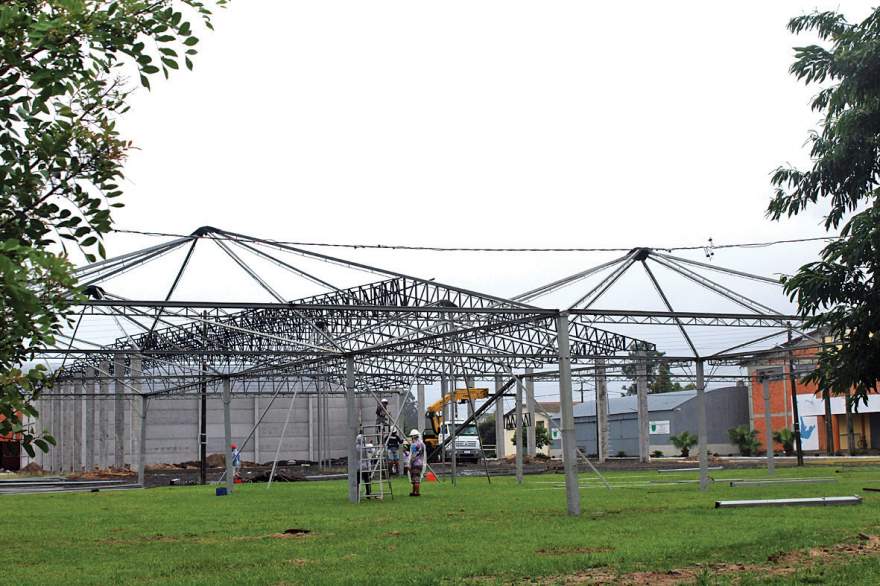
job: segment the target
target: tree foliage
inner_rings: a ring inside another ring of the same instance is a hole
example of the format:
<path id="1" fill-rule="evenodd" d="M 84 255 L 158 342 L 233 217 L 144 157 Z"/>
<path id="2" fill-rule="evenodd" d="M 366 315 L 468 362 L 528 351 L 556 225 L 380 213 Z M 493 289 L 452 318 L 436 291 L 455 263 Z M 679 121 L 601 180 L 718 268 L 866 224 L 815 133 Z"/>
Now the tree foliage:
<path id="1" fill-rule="evenodd" d="M 643 357 L 646 363 L 646 369 L 648 393 L 661 393 L 696 389 L 695 385 L 691 383 L 683 386 L 678 382 L 672 382 L 669 363 L 663 357 L 665 353 L 655 350 L 631 351 L 628 356 L 633 360 Z M 622 385 L 626 395 L 637 395 L 637 367 L 631 363 L 622 367 L 623 374 L 633 381 L 630 385 Z"/>
<path id="2" fill-rule="evenodd" d="M 828 207 L 824 223 L 826 230 L 840 230 L 840 236 L 821 250 L 820 260 L 802 266 L 796 274 L 783 280 L 786 293 L 798 304 L 798 311 L 807 318 L 807 326 L 824 330 L 836 342 L 820 351 L 817 369 L 804 379 L 839 394 L 850 394 L 866 402 L 869 392 L 876 391 L 880 372 L 880 292 L 876 275 L 880 267 L 880 62 L 880 11 L 878 7 L 862 23 L 852 24 L 837 12 L 818 12 L 792 19 L 787 26 L 794 33 L 811 32 L 818 35 L 821 44 L 797 47 L 791 73 L 808 85 L 818 85 L 820 89 L 812 101 L 812 109 L 822 114 L 821 131 L 809 134 L 811 167 L 805 170 L 781 166 L 771 175 L 775 191 L 767 213 L 773 220 L 796 215 L 809 207 L 820 204 Z"/>
<path id="3" fill-rule="evenodd" d="M 133 75 L 148 89 L 153 75 L 193 66 L 191 59 L 197 52 L 194 25 L 211 27 L 211 10 L 199 0 L 7 0 L 0 4 L 0 278 L 3 282 L 0 315 L 0 435 L 19 433 L 25 450 L 33 456 L 33 444 L 45 451 L 54 440 L 23 424 L 24 416 L 37 417 L 33 401 L 52 381 L 42 364 L 23 372 L 22 365 L 33 359 L 36 350 L 52 343 L 70 319 L 70 309 L 79 294 L 68 255 L 75 248 L 90 262 L 105 255 L 101 236 L 111 230 L 111 210 L 121 206 L 123 165 L 130 143 L 117 132 L 117 118 L 127 109 L 128 97 L 137 85 L 127 81 Z M 213 5 L 225 5 L 227 0 L 214 0 Z"/>
<path id="4" fill-rule="evenodd" d="M 535 440 L 536 448 L 540 449 L 545 446 L 550 444 L 551 439 L 548 427 L 538 426 L 535 429 Z M 526 426 L 521 428 L 522 445 L 527 446 L 527 430 Z M 511 443 L 516 446 L 516 434 L 514 433 L 511 437 Z"/>

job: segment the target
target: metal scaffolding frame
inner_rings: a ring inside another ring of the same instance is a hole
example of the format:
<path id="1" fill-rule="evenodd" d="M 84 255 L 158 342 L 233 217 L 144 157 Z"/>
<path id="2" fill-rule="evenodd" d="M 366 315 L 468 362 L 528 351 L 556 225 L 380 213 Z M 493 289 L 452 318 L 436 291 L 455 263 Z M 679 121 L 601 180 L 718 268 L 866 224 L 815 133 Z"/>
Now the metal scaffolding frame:
<path id="1" fill-rule="evenodd" d="M 190 235 L 82 267 L 76 271 L 86 298 L 74 300 L 77 327 L 37 354 L 39 359 L 63 359 L 56 373 L 59 382 L 110 379 L 117 381 L 115 399 L 128 394 L 142 397 L 140 432 L 144 438 L 148 400 L 155 397 L 198 397 L 222 393 L 229 448 L 229 402 L 234 394 L 280 396 L 280 386 L 291 381 L 324 381 L 324 393 L 343 393 L 348 407 L 350 499 L 357 501 L 354 404 L 355 394 L 436 382 L 442 377 L 504 381 L 467 421 L 475 421 L 521 379 L 558 380 L 562 407 L 561 425 L 569 514 L 579 514 L 571 378 L 594 377 L 597 362 L 606 377 L 619 376 L 626 365 L 644 365 L 640 353 L 656 350 L 654 343 L 600 328 L 596 324 L 675 325 L 693 354 L 664 358 L 675 365 L 695 364 L 700 411 L 700 465 L 706 468 L 705 387 L 704 364 L 736 364 L 757 352 L 732 352 L 792 330 L 801 322 L 799 317 L 781 314 L 696 272 L 699 267 L 768 283 L 770 279 L 639 248 L 619 258 L 508 299 L 419 278 L 269 240 L 204 226 Z M 267 302 L 178 300 L 172 299 L 192 262 L 193 252 L 202 242 L 215 246 L 272 300 Z M 649 265 L 649 260 L 745 308 L 743 313 L 676 312 Z M 112 280 L 143 267 L 175 251 L 186 251 L 162 299 L 128 299 L 113 293 Z M 666 311 L 604 310 L 592 307 L 637 263 L 644 267 Z M 728 351 L 701 356 L 686 328 L 705 326 L 783 328 L 778 332 L 735 346 Z M 304 279 L 325 292 L 290 302 L 248 260 L 256 258 L 272 264 L 291 278 Z M 291 255 L 380 276 L 381 280 L 343 288 L 293 262 Z M 528 302 L 611 269 L 609 273 L 565 310 L 535 306 Z M 79 324 L 95 319 L 112 320 L 123 334 L 108 343 L 85 340 Z M 76 396 L 74 384 L 62 384 L 44 397 Z M 131 385 L 125 382 L 125 371 L 136 372 Z M 138 467 L 144 467 L 143 440 Z"/>

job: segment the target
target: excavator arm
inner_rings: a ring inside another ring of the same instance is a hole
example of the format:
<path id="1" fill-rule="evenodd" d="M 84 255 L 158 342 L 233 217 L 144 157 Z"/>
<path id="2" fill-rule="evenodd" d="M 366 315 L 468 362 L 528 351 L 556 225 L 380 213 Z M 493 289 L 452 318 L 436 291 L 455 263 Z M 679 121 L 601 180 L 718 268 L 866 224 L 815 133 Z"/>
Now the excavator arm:
<path id="1" fill-rule="evenodd" d="M 428 406 L 425 414 L 426 420 L 430 422 L 430 430 L 433 434 L 427 434 L 428 427 L 423 435 L 437 437 L 440 433 L 443 420 L 443 409 L 446 404 L 453 400 L 458 403 L 464 403 L 471 400 L 484 399 L 489 396 L 489 388 L 466 388 L 464 389 L 456 389 L 452 395 L 446 395 L 437 401 Z"/>

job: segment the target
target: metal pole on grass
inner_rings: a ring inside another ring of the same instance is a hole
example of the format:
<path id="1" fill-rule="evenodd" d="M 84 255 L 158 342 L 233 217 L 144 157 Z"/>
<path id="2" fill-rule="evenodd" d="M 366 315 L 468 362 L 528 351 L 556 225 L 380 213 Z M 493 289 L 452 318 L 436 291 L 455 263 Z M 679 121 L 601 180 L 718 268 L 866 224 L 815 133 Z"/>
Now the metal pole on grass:
<path id="1" fill-rule="evenodd" d="M 523 417 L 523 383 L 521 378 L 517 376 L 516 381 L 515 427 L 514 429 L 515 447 L 515 458 L 516 480 L 517 484 L 522 484 L 523 480 L 523 443 L 522 439 Z"/>
<path id="2" fill-rule="evenodd" d="M 234 487 L 234 476 L 232 459 L 233 455 L 231 446 L 232 442 L 231 419 L 231 383 L 229 377 L 223 378 L 223 389 L 222 394 L 224 414 L 225 467 L 227 490 L 231 494 Z"/>
<path id="3" fill-rule="evenodd" d="M 357 430 L 357 416 L 355 406 L 355 381 L 354 358 L 351 354 L 346 359 L 346 381 L 345 390 L 347 421 L 347 432 L 346 437 L 348 457 L 347 467 L 348 475 L 348 487 L 349 501 L 356 504 L 359 500 L 357 478 L 359 463 L 359 456 L 356 444 Z"/>
<path id="4" fill-rule="evenodd" d="M 765 443 L 767 455 L 767 467 L 768 475 L 773 475 L 775 472 L 774 447 L 772 432 L 772 426 L 770 400 L 769 381 L 769 377 L 765 374 L 762 378 L 762 383 L 764 407 L 764 418 L 766 435 L 765 436 Z"/>
<path id="5" fill-rule="evenodd" d="M 708 475 L 707 419 L 705 393 L 704 364 L 703 360 L 697 360 L 695 365 L 696 373 L 698 425 L 699 478 L 700 491 L 705 491 L 708 487 L 709 480 Z"/>
<path id="6" fill-rule="evenodd" d="M 649 448 L 649 417 L 647 391 L 647 363 L 644 351 L 639 351 L 636 368 L 637 370 L 637 399 L 639 446 L 639 459 L 641 463 L 646 463 L 650 461 Z"/>
<path id="7" fill-rule="evenodd" d="M 147 421 L 148 397 L 144 394 L 141 398 L 140 413 L 140 433 L 139 448 L 138 473 L 138 483 L 143 487 L 145 480 L 146 450 L 147 428 Z"/>
<path id="8" fill-rule="evenodd" d="M 580 516 L 580 495 L 577 478 L 576 441 L 573 411 L 569 336 L 568 329 L 569 325 L 568 314 L 564 312 L 559 314 L 556 320 L 559 364 L 559 380 L 562 442 L 568 514 L 574 516 Z"/>

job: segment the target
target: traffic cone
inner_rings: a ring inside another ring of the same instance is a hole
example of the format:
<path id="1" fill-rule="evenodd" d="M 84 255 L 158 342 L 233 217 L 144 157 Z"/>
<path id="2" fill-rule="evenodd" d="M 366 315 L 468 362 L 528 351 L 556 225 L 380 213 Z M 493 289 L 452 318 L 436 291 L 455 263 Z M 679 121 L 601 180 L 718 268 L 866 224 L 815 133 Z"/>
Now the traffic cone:
<path id="1" fill-rule="evenodd" d="M 437 482 L 437 479 L 438 480 L 436 476 L 432 471 L 428 471 L 425 476 L 425 480 L 431 482 Z"/>

